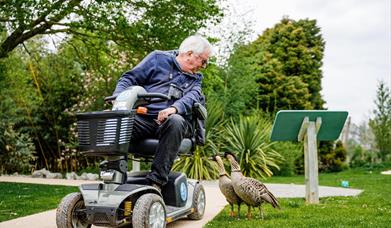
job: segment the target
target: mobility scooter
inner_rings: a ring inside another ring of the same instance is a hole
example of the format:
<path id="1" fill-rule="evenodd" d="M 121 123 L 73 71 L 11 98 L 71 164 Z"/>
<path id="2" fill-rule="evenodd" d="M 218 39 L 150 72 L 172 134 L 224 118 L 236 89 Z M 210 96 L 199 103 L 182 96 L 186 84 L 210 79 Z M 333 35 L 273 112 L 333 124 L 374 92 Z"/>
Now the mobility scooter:
<path id="1" fill-rule="evenodd" d="M 201 219 L 204 213 L 206 201 L 204 188 L 199 181 L 188 179 L 184 173 L 178 172 L 171 172 L 167 184 L 162 187 L 161 191 L 154 187 L 149 185 L 145 177 L 149 173 L 145 171 L 128 172 L 128 154 L 131 153 L 133 158 L 146 159 L 152 159 L 158 144 L 158 139 L 147 139 L 136 142 L 131 142 L 134 117 L 139 113 L 145 111 L 144 106 L 156 102 L 161 102 L 170 99 L 167 95 L 156 93 L 147 93 L 144 88 L 137 86 L 132 86 L 115 97 L 107 97 L 105 101 L 113 101 L 113 109 L 109 111 L 90 112 L 77 114 L 77 121 L 79 144 L 79 149 L 84 156 L 99 156 L 104 157 L 104 161 L 100 163 L 100 177 L 103 183 L 82 184 L 79 188 L 80 192 L 71 193 L 63 198 L 57 209 L 56 216 L 57 228 L 81 228 L 94 226 L 117 227 L 166 227 L 166 224 L 185 217 L 196 220 Z M 192 138 L 185 138 L 180 145 L 179 155 L 191 155 L 195 148 L 195 131 Z M 196 129 L 195 125 L 196 121 L 205 120 L 207 115 L 206 110 L 201 104 L 196 103 L 193 108 L 193 129 Z"/>

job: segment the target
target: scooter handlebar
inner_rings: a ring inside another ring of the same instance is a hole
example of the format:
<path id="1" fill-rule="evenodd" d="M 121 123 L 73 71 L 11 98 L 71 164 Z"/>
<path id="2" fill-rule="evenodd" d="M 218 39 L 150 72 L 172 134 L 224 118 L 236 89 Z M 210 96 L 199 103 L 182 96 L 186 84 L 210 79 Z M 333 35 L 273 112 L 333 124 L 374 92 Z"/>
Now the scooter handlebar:
<path id="1" fill-rule="evenodd" d="M 109 102 L 115 100 L 117 96 L 118 95 L 114 95 L 106 97 L 104 99 L 105 102 Z"/>
<path id="2" fill-rule="evenodd" d="M 138 94 L 137 98 L 142 99 L 149 103 L 154 103 L 163 102 L 161 101 L 169 100 L 169 98 L 167 95 L 160 93 L 145 93 L 141 94 Z M 106 97 L 104 99 L 105 102 L 109 102 L 115 100 L 117 96 L 118 95 L 114 95 Z"/>
<path id="3" fill-rule="evenodd" d="M 138 98 L 149 104 L 156 103 L 165 102 L 163 101 L 169 100 L 169 98 L 168 96 L 161 93 L 146 93 L 144 94 L 138 94 Z"/>
<path id="4" fill-rule="evenodd" d="M 147 93 L 143 94 L 140 94 L 139 93 L 138 98 L 150 99 L 154 98 L 158 98 L 164 100 L 169 100 L 169 97 L 167 95 L 160 93 Z"/>

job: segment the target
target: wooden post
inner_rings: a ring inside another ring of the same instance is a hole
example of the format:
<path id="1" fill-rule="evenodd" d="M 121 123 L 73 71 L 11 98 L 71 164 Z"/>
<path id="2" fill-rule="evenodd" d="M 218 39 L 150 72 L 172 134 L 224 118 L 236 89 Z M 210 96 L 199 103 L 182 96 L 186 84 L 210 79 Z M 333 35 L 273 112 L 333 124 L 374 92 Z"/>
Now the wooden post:
<path id="1" fill-rule="evenodd" d="M 318 163 L 317 148 L 316 129 L 315 122 L 311 121 L 310 122 L 307 130 L 307 134 L 305 138 L 305 144 L 307 144 L 307 151 L 304 152 L 307 154 L 307 173 L 305 174 L 306 178 L 306 202 L 312 204 L 319 204 L 318 176 Z"/>
<path id="2" fill-rule="evenodd" d="M 306 193 L 306 202 L 310 204 L 319 204 L 318 176 L 318 167 L 317 144 L 317 132 L 319 131 L 321 124 L 321 118 L 317 118 L 316 121 L 317 122 L 311 121 L 310 122 L 308 117 L 305 117 L 301 126 L 298 136 L 298 141 L 304 141 L 304 161 Z"/>

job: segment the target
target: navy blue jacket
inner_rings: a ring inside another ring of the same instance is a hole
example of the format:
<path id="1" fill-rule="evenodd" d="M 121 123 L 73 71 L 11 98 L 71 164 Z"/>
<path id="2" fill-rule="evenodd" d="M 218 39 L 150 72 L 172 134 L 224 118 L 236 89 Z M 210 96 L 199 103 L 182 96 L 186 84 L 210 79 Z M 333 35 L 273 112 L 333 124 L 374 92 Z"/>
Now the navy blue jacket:
<path id="1" fill-rule="evenodd" d="M 174 84 L 183 90 L 183 96 L 178 99 L 172 99 L 168 101 L 159 103 L 151 104 L 147 106 L 149 115 L 157 115 L 159 111 L 171 106 L 175 107 L 178 113 L 187 119 L 191 118 L 192 109 L 194 102 L 200 102 L 202 94 L 201 88 L 202 74 L 197 73 L 195 74 L 186 73 L 181 70 L 178 62 L 176 61 L 177 51 L 154 51 L 147 56 L 135 67 L 131 70 L 123 74 L 119 80 L 113 95 L 118 94 L 130 86 L 135 85 L 141 86 L 148 92 L 168 94 L 170 84 Z"/>

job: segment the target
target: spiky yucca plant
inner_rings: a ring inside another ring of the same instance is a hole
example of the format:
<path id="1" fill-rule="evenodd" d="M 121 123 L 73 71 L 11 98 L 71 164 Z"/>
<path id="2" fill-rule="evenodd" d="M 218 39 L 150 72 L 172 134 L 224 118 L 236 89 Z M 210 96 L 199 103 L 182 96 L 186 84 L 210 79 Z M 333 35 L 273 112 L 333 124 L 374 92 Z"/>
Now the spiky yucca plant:
<path id="1" fill-rule="evenodd" d="M 173 170 L 178 171 L 185 172 L 188 177 L 195 179 L 204 179 L 202 180 L 216 179 L 218 176 L 218 171 L 215 162 L 208 159 L 212 155 L 217 153 L 220 147 L 219 142 L 222 142 L 221 137 L 223 134 L 222 130 L 225 122 L 224 119 L 224 111 L 223 106 L 220 102 L 215 99 L 209 99 L 207 105 L 208 117 L 205 125 L 206 131 L 206 141 L 205 145 L 196 149 L 193 156 L 189 157 L 183 157 L 179 160 L 175 162 L 173 166 Z"/>
<path id="2" fill-rule="evenodd" d="M 226 127 L 226 131 L 227 137 L 225 138 L 227 143 L 225 146 L 226 150 L 236 154 L 241 166 L 242 173 L 246 176 L 257 178 L 265 178 L 272 175 L 271 167 L 279 169 L 278 165 L 282 160 L 280 154 L 271 148 L 272 143 L 270 142 L 269 138 L 271 127 L 270 121 L 265 118 L 255 115 L 246 117 L 241 115 L 238 122 L 237 122 L 232 119 Z"/>
<path id="3" fill-rule="evenodd" d="M 180 158 L 180 160 L 175 163 L 173 167 L 174 170 L 183 172 L 187 174 L 187 176 L 193 179 L 202 180 L 208 180 L 215 179 L 217 178 L 217 174 L 216 170 L 217 168 L 214 162 L 209 160 L 207 156 L 203 156 L 203 152 L 202 150 L 197 148 L 193 156 L 188 156 Z"/>

